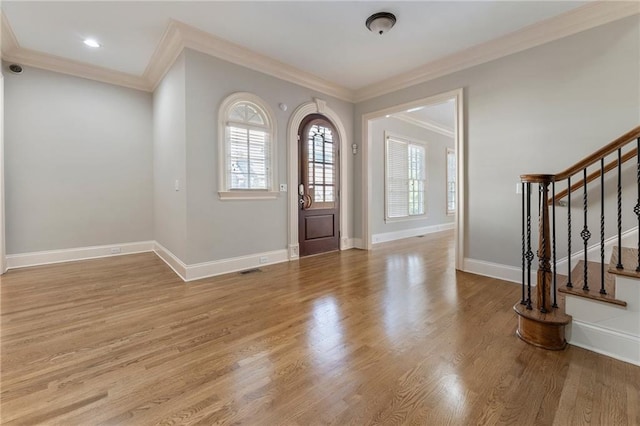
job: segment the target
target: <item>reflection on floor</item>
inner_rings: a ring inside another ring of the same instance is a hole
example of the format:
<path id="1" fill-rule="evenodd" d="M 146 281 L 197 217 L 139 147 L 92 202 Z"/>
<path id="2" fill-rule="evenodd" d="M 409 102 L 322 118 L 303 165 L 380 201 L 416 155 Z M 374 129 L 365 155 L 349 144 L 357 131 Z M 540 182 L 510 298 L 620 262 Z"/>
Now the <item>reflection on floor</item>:
<path id="1" fill-rule="evenodd" d="M 10 271 L 2 279 L 2 412 L 2 424 L 128 425 L 165 424 L 351 424 L 584 424 L 640 424 L 640 368 L 573 347 L 557 353 L 532 348 L 514 336 L 516 320 L 511 308 L 519 296 L 519 286 L 454 270 L 452 231 L 377 245 L 371 252 L 355 250 L 327 254 L 262 268 L 262 272 L 246 275 L 234 274 L 183 284 L 155 254 L 140 254 Z"/>

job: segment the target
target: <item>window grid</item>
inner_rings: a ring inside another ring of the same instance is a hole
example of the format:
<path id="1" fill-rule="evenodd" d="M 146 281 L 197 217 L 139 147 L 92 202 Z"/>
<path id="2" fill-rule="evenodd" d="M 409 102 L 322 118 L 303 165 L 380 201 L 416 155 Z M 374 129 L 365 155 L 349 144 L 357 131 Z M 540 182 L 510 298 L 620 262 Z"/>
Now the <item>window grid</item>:
<path id="1" fill-rule="evenodd" d="M 226 146 L 227 190 L 269 190 L 271 179 L 270 172 L 270 130 L 269 121 L 265 113 L 259 106 L 247 101 L 241 101 L 232 105 L 226 118 Z"/>
<path id="2" fill-rule="evenodd" d="M 315 202 L 335 202 L 334 187 L 335 180 L 334 169 L 335 165 L 333 155 L 334 150 L 332 130 L 324 126 L 312 125 L 309 130 L 307 142 L 308 150 L 308 189 Z"/>
<path id="3" fill-rule="evenodd" d="M 456 161 L 455 151 L 449 147 L 447 150 L 447 214 L 454 214 L 456 209 Z"/>
<path id="4" fill-rule="evenodd" d="M 425 214 L 426 194 L 426 151 L 424 146 L 389 137 L 387 137 L 386 173 L 386 217 L 391 219 L 423 215 Z"/>

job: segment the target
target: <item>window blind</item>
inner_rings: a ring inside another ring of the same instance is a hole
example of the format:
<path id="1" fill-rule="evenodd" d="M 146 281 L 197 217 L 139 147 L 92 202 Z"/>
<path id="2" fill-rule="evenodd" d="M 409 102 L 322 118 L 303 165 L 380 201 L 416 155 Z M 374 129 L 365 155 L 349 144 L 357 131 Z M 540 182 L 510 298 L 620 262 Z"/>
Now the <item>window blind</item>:
<path id="1" fill-rule="evenodd" d="M 386 218 L 400 218 L 415 215 L 423 215 L 425 211 L 425 147 L 391 137 L 386 138 L 386 159 L 385 163 L 386 181 Z"/>

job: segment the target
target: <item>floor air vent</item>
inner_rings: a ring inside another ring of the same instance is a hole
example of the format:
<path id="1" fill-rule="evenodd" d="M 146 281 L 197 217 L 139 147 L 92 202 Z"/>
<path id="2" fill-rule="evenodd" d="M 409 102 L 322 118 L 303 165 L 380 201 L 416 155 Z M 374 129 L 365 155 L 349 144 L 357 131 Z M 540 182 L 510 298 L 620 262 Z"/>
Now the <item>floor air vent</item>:
<path id="1" fill-rule="evenodd" d="M 244 274 L 242 275 L 253 273 L 261 272 L 263 271 L 259 268 L 255 268 L 246 270 L 240 272 L 240 274 Z"/>

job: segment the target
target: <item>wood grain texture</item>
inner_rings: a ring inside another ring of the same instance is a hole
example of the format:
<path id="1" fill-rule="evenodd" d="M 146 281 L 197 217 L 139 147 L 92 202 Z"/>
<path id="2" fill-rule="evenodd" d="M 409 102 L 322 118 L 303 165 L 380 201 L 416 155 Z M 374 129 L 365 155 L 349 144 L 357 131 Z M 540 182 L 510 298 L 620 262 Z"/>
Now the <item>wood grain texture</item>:
<path id="1" fill-rule="evenodd" d="M 605 165 L 604 170 L 597 170 L 591 173 L 587 176 L 586 183 L 590 183 L 610 171 L 615 169 L 618 165 L 617 159 L 610 162 Z M 571 185 L 571 187 L 560 191 L 556 194 L 555 199 L 556 203 L 566 196 L 571 192 L 573 192 L 581 188 L 585 185 L 585 180 L 582 179 Z M 621 154 L 620 163 L 623 164 L 632 159 L 637 157 L 638 152 L 637 148 L 634 148 L 622 155 Z M 551 205 L 553 203 L 553 199 L 549 198 L 547 203 Z"/>
<path id="2" fill-rule="evenodd" d="M 601 282 L 601 264 L 598 262 L 587 262 L 587 281 L 589 290 L 583 290 L 584 280 L 584 260 L 578 261 L 571 274 L 572 280 L 572 288 L 566 287 L 566 277 L 558 278 L 558 292 L 595 300 L 620 306 L 627 306 L 627 302 L 616 298 L 615 295 L 615 280 L 610 267 L 605 265 L 605 288 L 606 294 L 600 294 Z"/>
<path id="3" fill-rule="evenodd" d="M 566 424 L 640 425 L 640 368 L 575 347 L 559 352 L 544 351 L 523 342 L 515 336 L 515 314 L 511 308 L 521 291 L 515 284 L 455 271 L 452 231 L 378 245 L 371 251 L 335 252 L 262 268 L 262 272 L 244 275 L 232 274 L 184 284 L 158 257 L 149 253 L 8 271 L 1 279 L 1 424 L 6 425 L 151 425 L 158 424 L 333 425 L 404 424 L 428 425 L 509 424 Z"/>
<path id="4" fill-rule="evenodd" d="M 616 245 L 612 251 L 611 260 L 609 264 L 608 271 L 610 274 L 627 276 L 634 278 L 640 278 L 640 272 L 637 270 L 638 266 L 638 250 L 633 248 L 626 247 L 622 247 L 621 263 L 624 267 L 621 269 L 617 269 L 616 266 L 618 262 L 618 248 Z"/>

